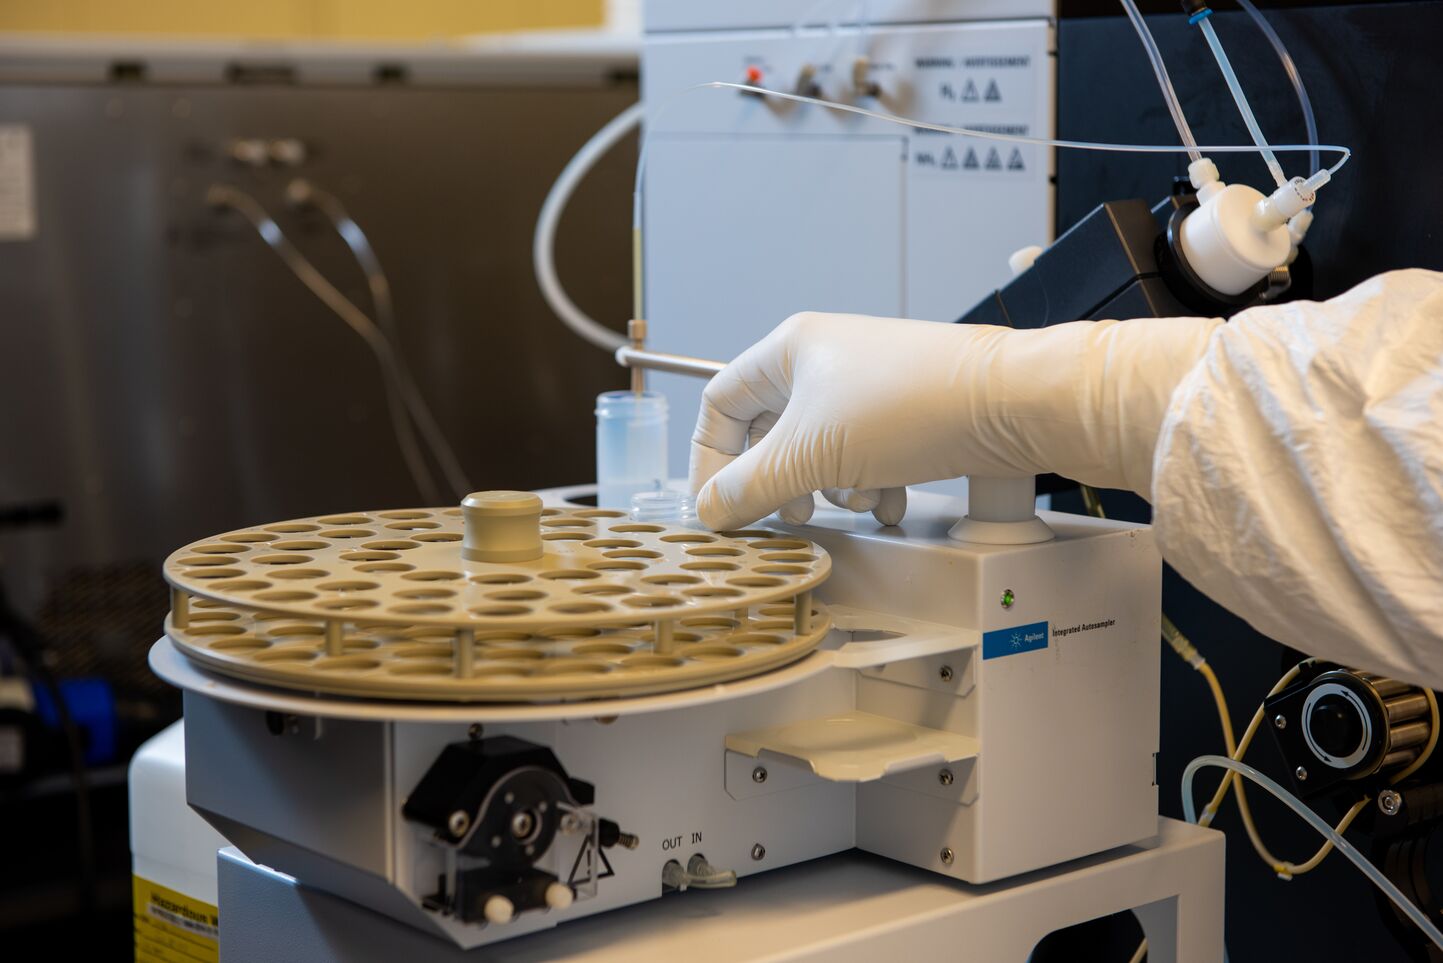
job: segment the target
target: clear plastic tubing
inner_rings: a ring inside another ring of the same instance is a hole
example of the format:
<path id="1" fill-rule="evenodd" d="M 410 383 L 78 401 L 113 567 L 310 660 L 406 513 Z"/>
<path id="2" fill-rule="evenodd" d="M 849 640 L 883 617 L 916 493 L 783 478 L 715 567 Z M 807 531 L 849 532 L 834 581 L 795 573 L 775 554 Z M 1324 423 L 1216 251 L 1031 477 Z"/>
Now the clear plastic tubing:
<path id="1" fill-rule="evenodd" d="M 1300 72 L 1288 49 L 1270 23 L 1250 0 L 1238 0 L 1239 5 L 1249 16 L 1271 44 L 1294 89 L 1303 116 L 1307 138 L 1310 144 L 1316 145 L 1319 139 L 1315 114 Z M 1310 155 L 1309 171 L 1318 171 L 1321 165 L 1318 150 L 1313 150 Z"/>
<path id="2" fill-rule="evenodd" d="M 533 266 L 543 297 L 560 320 L 583 339 L 611 353 L 628 342 L 626 338 L 596 321 L 575 304 L 562 285 L 555 264 L 555 238 L 562 215 L 574 191 L 583 178 L 610 149 L 642 121 L 644 105 L 637 103 L 623 111 L 605 125 L 584 144 L 563 169 L 547 194 L 538 217 L 533 236 Z M 634 317 L 642 317 L 638 294 Z"/>
<path id="3" fill-rule="evenodd" d="M 1182 143 L 1188 148 L 1190 160 L 1195 161 L 1200 159 L 1201 155 L 1193 135 L 1183 113 L 1180 103 L 1154 39 L 1134 0 L 1121 0 L 1123 7 L 1136 31 L 1149 60 L 1167 106 L 1177 128 Z"/>
<path id="4" fill-rule="evenodd" d="M 1195 17 L 1217 62 L 1245 124 L 1264 161 L 1278 186 L 1285 186 L 1287 178 L 1266 140 L 1250 107 L 1249 103 L 1211 22 L 1211 10 L 1206 9 Z"/>
<path id="5" fill-rule="evenodd" d="M 683 88 L 662 104 L 654 114 L 651 127 L 644 130 L 633 195 L 633 228 L 640 231 L 642 218 L 642 193 L 650 134 L 656 119 L 661 116 L 685 94 L 702 89 L 733 90 L 801 104 L 811 104 L 830 110 L 864 116 L 890 124 L 980 139 L 1067 149 L 1129 153 L 1186 153 L 1193 156 L 1202 154 L 1261 153 L 1260 147 L 1252 144 L 1205 145 L 1187 146 L 1096 142 L 1034 137 L 923 121 L 842 103 L 735 82 L 709 81 Z M 1325 151 L 1338 154 L 1340 158 L 1326 170 L 1331 175 L 1336 174 L 1351 157 L 1351 148 L 1333 144 L 1284 144 L 1270 146 L 1273 153 Z"/>
<path id="6" fill-rule="evenodd" d="M 1296 797 L 1273 780 L 1252 767 L 1222 756 L 1204 755 L 1192 760 L 1185 769 L 1182 779 L 1184 816 L 1189 823 L 1196 823 L 1197 816 L 1192 783 L 1198 770 L 1204 767 L 1216 767 L 1231 770 L 1247 778 L 1279 799 L 1332 843 L 1336 850 L 1353 862 L 1436 946 L 1443 948 L 1443 932 L 1388 879 L 1341 834 Z"/>
<path id="7" fill-rule="evenodd" d="M 598 507 L 630 509 L 633 495 L 639 492 L 654 491 L 664 487 L 667 473 L 667 432 L 668 410 L 665 396 L 654 392 L 611 391 L 598 395 L 595 413 L 597 418 L 596 457 L 598 492 Z"/>

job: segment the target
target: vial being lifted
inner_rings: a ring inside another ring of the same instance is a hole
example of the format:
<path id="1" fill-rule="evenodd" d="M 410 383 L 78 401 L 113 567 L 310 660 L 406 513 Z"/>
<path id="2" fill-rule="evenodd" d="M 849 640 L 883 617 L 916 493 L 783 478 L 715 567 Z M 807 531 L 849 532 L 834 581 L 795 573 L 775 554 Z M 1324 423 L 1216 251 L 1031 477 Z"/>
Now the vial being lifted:
<path id="1" fill-rule="evenodd" d="M 688 527 L 700 527 L 693 497 L 683 492 L 663 488 L 655 490 L 635 493 L 631 496 L 630 513 L 633 521 Z"/>
<path id="2" fill-rule="evenodd" d="M 596 465 L 599 507 L 630 509 L 633 495 L 641 492 L 655 492 L 664 489 L 667 475 L 667 402 L 663 395 L 653 392 L 613 391 L 599 394 L 596 407 L 597 425 Z"/>

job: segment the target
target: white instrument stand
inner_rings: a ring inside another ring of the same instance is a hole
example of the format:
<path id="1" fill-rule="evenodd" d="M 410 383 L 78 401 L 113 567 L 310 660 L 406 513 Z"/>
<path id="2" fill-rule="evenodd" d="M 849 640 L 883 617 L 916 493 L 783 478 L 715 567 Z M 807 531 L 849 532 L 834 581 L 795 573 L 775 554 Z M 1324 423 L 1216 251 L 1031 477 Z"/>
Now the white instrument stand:
<path id="1" fill-rule="evenodd" d="M 963 884 L 855 850 L 744 879 L 735 889 L 673 893 L 659 900 L 569 923 L 556 929 L 465 952 L 345 900 L 296 885 L 291 878 L 256 865 L 228 847 L 219 856 L 221 958 L 225 963 L 411 960 L 443 961 L 484 959 L 491 963 L 568 960 L 598 963 L 781 961 L 858 961 L 932 959 L 1024 963 L 1043 936 L 1064 927 L 1130 909 L 1136 912 L 1148 937 L 1151 963 L 1216 963 L 1223 958 L 1224 840 L 1218 832 L 1163 818 L 1155 839 L 991 885 Z"/>

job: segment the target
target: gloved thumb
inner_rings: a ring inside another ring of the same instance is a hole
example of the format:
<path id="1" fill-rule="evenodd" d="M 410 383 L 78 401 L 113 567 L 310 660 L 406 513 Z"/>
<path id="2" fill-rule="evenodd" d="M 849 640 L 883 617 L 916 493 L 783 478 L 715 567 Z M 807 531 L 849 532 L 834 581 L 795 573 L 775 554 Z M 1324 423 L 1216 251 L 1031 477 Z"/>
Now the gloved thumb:
<path id="1" fill-rule="evenodd" d="M 810 501 L 811 493 L 819 487 L 799 474 L 799 465 L 807 461 L 790 455 L 791 434 L 784 421 L 712 476 L 696 494 L 696 507 L 700 520 L 713 530 L 742 528 L 772 513 L 785 504 L 805 497 Z"/>

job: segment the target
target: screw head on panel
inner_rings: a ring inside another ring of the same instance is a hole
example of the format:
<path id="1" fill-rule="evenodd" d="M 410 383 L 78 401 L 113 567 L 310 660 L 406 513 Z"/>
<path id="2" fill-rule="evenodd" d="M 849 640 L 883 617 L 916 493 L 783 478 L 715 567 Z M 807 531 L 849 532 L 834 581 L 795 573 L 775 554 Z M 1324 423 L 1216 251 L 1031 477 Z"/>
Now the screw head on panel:
<path id="1" fill-rule="evenodd" d="M 1403 802 L 1401 794 L 1395 790 L 1389 789 L 1380 793 L 1377 800 L 1380 811 L 1384 814 L 1390 816 L 1396 815 L 1401 811 Z"/>

